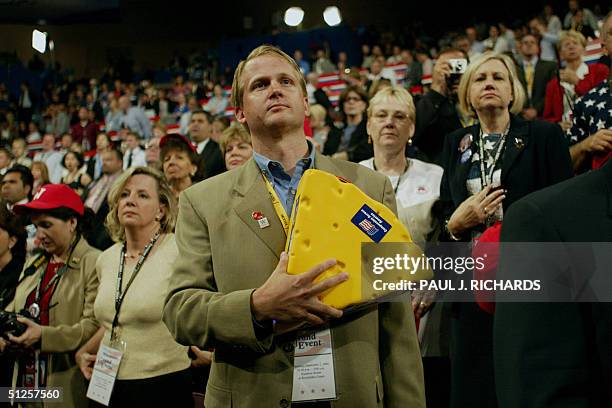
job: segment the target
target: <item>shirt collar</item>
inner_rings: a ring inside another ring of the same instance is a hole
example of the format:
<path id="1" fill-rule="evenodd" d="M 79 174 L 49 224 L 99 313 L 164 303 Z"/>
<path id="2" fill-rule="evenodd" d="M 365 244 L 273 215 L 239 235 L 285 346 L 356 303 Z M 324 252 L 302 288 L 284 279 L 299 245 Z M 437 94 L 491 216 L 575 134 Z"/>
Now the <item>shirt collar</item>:
<path id="1" fill-rule="evenodd" d="M 531 59 L 527 60 L 528 59 L 523 59 L 523 66 L 526 67 L 528 63 L 531 63 L 531 66 L 535 68 L 536 63 L 537 65 L 538 60 L 538 56 L 533 56 Z"/>
<path id="2" fill-rule="evenodd" d="M 258 166 L 263 173 L 267 175 L 270 174 L 274 176 L 281 174 L 287 174 L 281 163 L 277 161 L 272 160 L 258 153 L 254 149 L 253 153 L 253 157 Z M 315 154 L 315 150 L 313 145 L 310 140 L 306 139 L 308 147 L 308 156 L 300 159 L 296 163 L 296 168 L 301 167 L 305 169 L 311 168 L 314 162 Z"/>
<path id="3" fill-rule="evenodd" d="M 199 154 L 203 153 L 202 152 L 206 146 L 210 139 L 211 138 L 207 138 L 207 139 L 201 142 L 197 143 L 197 145 L 196 149 L 198 153 Z"/>

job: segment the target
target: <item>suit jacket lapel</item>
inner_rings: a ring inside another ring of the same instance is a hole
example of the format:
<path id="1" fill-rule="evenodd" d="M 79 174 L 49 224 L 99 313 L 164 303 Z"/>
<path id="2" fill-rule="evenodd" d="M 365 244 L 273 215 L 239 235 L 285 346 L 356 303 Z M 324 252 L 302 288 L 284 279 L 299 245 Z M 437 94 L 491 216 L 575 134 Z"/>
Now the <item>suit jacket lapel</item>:
<path id="1" fill-rule="evenodd" d="M 262 240 L 275 255 L 278 259 L 285 245 L 286 236 L 281 223 L 276 213 L 256 162 L 252 158 L 240 168 L 241 173 L 237 179 L 234 189 L 238 194 L 241 197 L 234 209 L 239 218 L 245 223 L 258 238 Z M 253 212 L 258 212 L 268 219 L 269 227 L 260 228 L 259 223 L 253 217 Z M 244 239 L 244 237 L 239 237 L 239 239 Z"/>
<path id="2" fill-rule="evenodd" d="M 502 164 L 501 183 L 504 184 L 506 180 L 508 172 L 511 168 L 519 156 L 529 143 L 529 124 L 526 122 L 516 118 L 517 117 L 511 116 L 511 124 L 509 133 L 506 138 L 506 144 L 505 151 L 503 155 Z"/>

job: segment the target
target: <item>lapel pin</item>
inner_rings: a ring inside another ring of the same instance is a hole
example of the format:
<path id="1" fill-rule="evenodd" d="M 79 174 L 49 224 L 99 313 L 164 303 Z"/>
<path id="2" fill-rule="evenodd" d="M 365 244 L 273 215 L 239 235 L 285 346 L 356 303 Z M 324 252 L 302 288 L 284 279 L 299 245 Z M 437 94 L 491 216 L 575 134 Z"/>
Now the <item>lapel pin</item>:
<path id="1" fill-rule="evenodd" d="M 460 153 L 462 153 L 469 149 L 473 141 L 473 137 L 472 134 L 468 133 L 461 140 L 458 149 Z"/>
<path id="2" fill-rule="evenodd" d="M 519 149 L 525 148 L 524 147 L 525 145 L 523 139 L 521 138 L 515 137 L 514 142 L 515 140 L 515 146 Z"/>
<path id="3" fill-rule="evenodd" d="M 261 212 L 255 211 L 256 212 L 252 212 L 252 218 L 256 221 L 258 222 L 260 228 L 262 229 L 267 227 L 270 225 L 268 219 Z"/>

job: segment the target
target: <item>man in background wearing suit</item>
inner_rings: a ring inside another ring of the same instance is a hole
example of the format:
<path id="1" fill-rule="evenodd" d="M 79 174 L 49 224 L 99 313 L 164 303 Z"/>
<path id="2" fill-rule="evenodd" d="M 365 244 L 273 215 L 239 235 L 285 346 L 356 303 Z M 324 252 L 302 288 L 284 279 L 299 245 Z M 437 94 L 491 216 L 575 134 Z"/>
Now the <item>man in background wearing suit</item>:
<path id="1" fill-rule="evenodd" d="M 347 279 L 346 273 L 340 273 L 315 283 L 314 279 L 335 264 L 335 260 L 328 260 L 299 275 L 289 275 L 286 271 L 288 257 L 284 252 L 286 233 L 280 219 L 280 205 L 290 215 L 297 186 L 304 171 L 313 167 L 348 179 L 368 195 L 395 210 L 395 199 L 391 185 L 386 177 L 356 164 L 323 156 L 305 138 L 303 126 L 309 107 L 304 79 L 295 61 L 273 46 L 260 46 L 237 66 L 232 88 L 237 120 L 248 129 L 252 137 L 254 156 L 241 167 L 193 186 L 181 194 L 176 232 L 179 254 L 169 286 L 164 312 L 164 321 L 178 342 L 215 350 L 205 401 L 207 408 L 235 406 L 248 407 L 276 406 L 353 408 L 396 407 L 425 407 L 423 376 L 411 304 L 403 302 L 380 303 L 347 315 L 321 302 L 317 296 Z M 331 331 L 334 370 L 325 377 L 325 385 L 314 391 L 322 393 L 335 388 L 335 401 L 295 403 L 302 396 L 293 392 L 295 332 L 289 329 L 306 322 L 317 328 L 309 331 L 316 334 L 327 323 Z M 271 188 L 278 197 L 276 210 L 271 199 Z"/>
<path id="2" fill-rule="evenodd" d="M 191 117 L 189 127 L 189 136 L 196 146 L 197 152 L 203 159 L 205 171 L 205 178 L 213 177 L 225 171 L 224 157 L 217 142 L 211 139 L 213 118 L 211 114 L 202 110 L 196 110 L 191 113 Z"/>
<path id="3" fill-rule="evenodd" d="M 497 302 L 495 314 L 494 333 L 495 378 L 500 408 L 572 407 L 609 407 L 612 396 L 612 303 L 600 302 L 596 303 L 576 302 L 570 303 L 568 302 L 507 303 Z M 524 197 L 510 208 L 504 220 L 501 236 L 502 242 L 517 242 L 521 243 L 546 242 L 580 243 L 591 242 L 612 242 L 612 161 L 608 161 L 602 168 L 557 184 Z M 503 256 L 516 250 L 504 251 L 503 243 L 497 279 L 543 279 L 542 292 L 548 292 L 545 284 L 552 271 L 565 278 L 573 262 L 559 262 L 558 270 L 546 252 L 523 244 L 525 256 Z M 543 274 L 540 265 L 547 265 L 548 273 Z M 563 282 L 579 282 L 571 279 Z M 569 243 L 568 248 L 577 247 Z M 581 262 L 579 268 L 586 269 Z"/>
<path id="4" fill-rule="evenodd" d="M 542 116 L 544 110 L 545 98 L 545 94 L 547 83 L 555 76 L 557 69 L 556 62 L 540 60 L 539 55 L 539 49 L 538 40 L 534 34 L 526 34 L 521 38 L 518 49 L 520 56 L 517 62 L 517 68 L 519 79 L 528 97 L 525 104 L 522 115 L 527 120 L 532 120 Z"/>

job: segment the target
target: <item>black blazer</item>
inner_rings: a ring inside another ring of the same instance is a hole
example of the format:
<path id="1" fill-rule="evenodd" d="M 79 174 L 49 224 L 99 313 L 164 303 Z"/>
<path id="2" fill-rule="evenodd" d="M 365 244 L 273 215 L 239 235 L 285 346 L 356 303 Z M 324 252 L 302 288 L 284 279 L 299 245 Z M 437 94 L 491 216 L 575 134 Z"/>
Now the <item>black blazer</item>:
<path id="1" fill-rule="evenodd" d="M 500 408 L 573 407 L 585 408 L 610 406 L 612 398 L 612 303 L 497 303 L 494 327 L 494 350 L 497 393 Z M 505 218 L 501 235 L 502 241 L 523 242 L 612 242 L 612 160 L 599 169 L 529 195 L 514 204 Z M 547 258 L 545 251 L 526 251 L 523 257 L 506 257 L 502 246 L 498 278 L 521 279 L 525 274 L 530 279 L 538 279 L 540 269 L 533 266 Z M 560 274 L 568 270 L 571 262 L 559 262 Z"/>
<path id="2" fill-rule="evenodd" d="M 220 148 L 219 144 L 211 139 L 208 142 L 203 150 L 200 154 L 203 161 L 204 169 L 204 177 L 207 178 L 223 173 L 226 170 L 224 158 Z"/>
<path id="3" fill-rule="evenodd" d="M 450 99 L 435 91 L 431 90 L 416 103 L 416 114 L 415 133 L 412 139 L 413 144 L 429 157 L 432 163 L 441 164 L 441 159 L 444 143 L 444 139 L 446 135 L 454 131 L 463 127 L 459 118 L 455 105 Z"/>
<path id="4" fill-rule="evenodd" d="M 522 60 L 517 61 L 517 70 L 518 76 L 527 97 L 524 108 L 532 107 L 536 109 L 540 118 L 543 115 L 545 100 L 546 87 L 549 81 L 556 75 L 558 68 L 556 62 L 544 61 L 539 58 L 534 70 L 534 79 L 531 98 L 530 99 L 527 90 L 527 85 Z"/>
<path id="5" fill-rule="evenodd" d="M 363 119 L 353 132 L 351 135 L 347 152 L 349 160 L 353 162 L 359 162 L 373 157 L 373 149 L 372 144 L 368 142 L 367 125 L 367 119 L 365 113 L 364 114 Z M 340 145 L 341 139 L 343 132 L 340 130 L 332 128 L 329 133 L 323 149 L 323 154 L 330 156 L 337 152 Z"/>
<path id="6" fill-rule="evenodd" d="M 508 191 L 503 203 L 504 214 L 513 203 L 528 194 L 572 177 L 572 166 L 567 141 L 560 127 L 556 124 L 540 121 L 525 121 L 511 114 L 511 124 L 502 161 L 501 185 Z M 461 153 L 458 146 L 465 135 L 471 134 L 474 141 L 469 147 L 474 155 L 478 150 L 477 141 L 479 140 L 480 126 L 474 125 L 454 132 L 446 136 L 442 160 L 444 171 L 441 187 L 441 214 L 443 223 L 449 218 L 457 207 L 469 196 L 466 184 L 469 169 L 471 165 L 471 159 L 461 164 Z M 449 240 L 445 232 L 440 238 Z"/>

